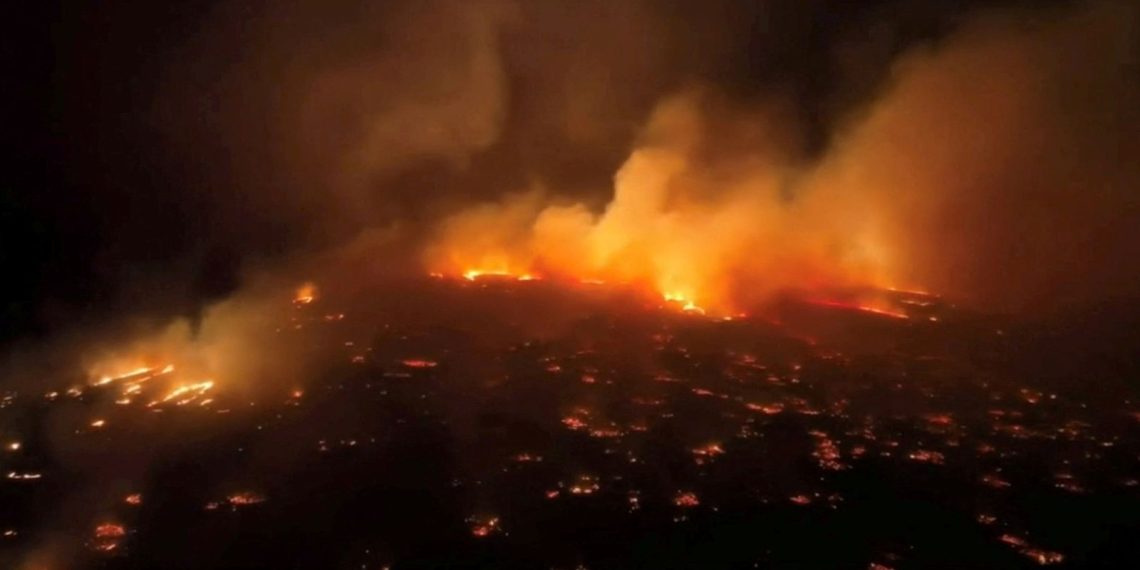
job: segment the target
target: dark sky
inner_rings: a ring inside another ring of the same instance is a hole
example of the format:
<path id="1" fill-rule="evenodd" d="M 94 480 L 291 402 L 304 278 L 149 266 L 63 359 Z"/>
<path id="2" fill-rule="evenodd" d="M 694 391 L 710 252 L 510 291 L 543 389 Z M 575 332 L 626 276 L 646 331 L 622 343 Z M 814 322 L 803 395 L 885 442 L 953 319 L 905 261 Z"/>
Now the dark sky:
<path id="1" fill-rule="evenodd" d="M 0 253 L 9 289 L 2 306 L 0 342 L 37 338 L 122 315 L 186 316 L 239 287 L 241 268 L 342 243 L 362 229 L 400 221 L 412 237 L 441 215 L 476 201 L 494 198 L 534 179 L 556 182 L 560 193 L 599 207 L 608 200 L 609 182 L 656 103 L 669 94 L 692 85 L 708 86 L 731 108 L 780 96 L 799 135 L 788 154 L 808 165 L 827 155 L 842 125 L 860 115 L 889 86 L 892 66 L 901 54 L 936 48 L 972 14 L 1007 11 L 1015 22 L 1068 7 L 1054 2 L 767 0 L 500 1 L 154 2 L 113 1 L 32 3 L 8 10 L 2 51 L 6 72 L 4 146 L 7 165 L 0 186 Z M 1071 104 L 1081 109 L 1099 106 L 1095 91 Z M 1135 66 L 1109 69 L 1108 76 L 1137 72 Z M 1137 54 L 1135 26 L 1126 40 Z M 1108 157 L 1108 170 L 1129 156 Z"/>

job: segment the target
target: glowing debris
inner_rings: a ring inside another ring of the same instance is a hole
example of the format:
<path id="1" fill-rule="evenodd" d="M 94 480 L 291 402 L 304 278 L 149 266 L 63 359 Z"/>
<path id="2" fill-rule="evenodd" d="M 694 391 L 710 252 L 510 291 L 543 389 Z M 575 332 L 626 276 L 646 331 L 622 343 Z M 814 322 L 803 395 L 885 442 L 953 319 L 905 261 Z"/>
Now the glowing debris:
<path id="1" fill-rule="evenodd" d="M 998 537 L 1000 541 L 1016 549 L 1023 555 L 1029 558 L 1040 565 L 1050 565 L 1062 563 L 1065 557 L 1060 553 L 1037 548 L 1030 546 L 1027 540 L 1021 537 L 1010 534 L 1003 534 Z"/>
<path id="2" fill-rule="evenodd" d="M 1048 565 L 1059 564 L 1064 561 L 1064 557 L 1061 553 L 1034 548 L 1023 548 L 1020 552 L 1032 560 L 1040 565 Z"/>
<path id="3" fill-rule="evenodd" d="M 111 523 L 104 523 L 99 525 L 95 528 L 94 535 L 97 538 L 119 538 L 125 536 L 126 532 L 124 527 L 122 525 Z"/>
<path id="4" fill-rule="evenodd" d="M 1000 541 L 1007 544 L 1011 546 L 1019 547 L 1023 547 L 1027 546 L 1027 542 L 1024 539 L 1014 535 L 1008 534 L 1003 534 L 998 537 Z"/>
<path id="5" fill-rule="evenodd" d="M 797 505 L 804 506 L 809 504 L 812 502 L 812 498 L 806 495 L 800 494 L 789 497 L 789 501 Z"/>
<path id="6" fill-rule="evenodd" d="M 596 477 L 586 475 L 578 476 L 576 483 L 568 487 L 568 491 L 573 495 L 591 495 L 600 489 L 600 486 Z"/>
<path id="7" fill-rule="evenodd" d="M 822 469 L 836 471 L 846 468 L 846 465 L 840 461 L 841 455 L 838 447 L 834 441 L 824 432 L 814 430 L 808 433 L 815 439 L 815 448 L 812 454 L 817 460 L 819 465 Z"/>
<path id="8" fill-rule="evenodd" d="M 784 411 L 784 404 L 779 402 L 767 404 L 747 403 L 746 406 L 749 410 L 756 411 L 769 415 L 773 415 L 778 414 Z"/>
<path id="9" fill-rule="evenodd" d="M 249 492 L 241 492 L 227 497 L 226 501 L 233 507 L 239 507 L 253 505 L 262 503 L 266 501 L 264 497 L 255 493 Z"/>
<path id="10" fill-rule="evenodd" d="M 89 544 L 92 549 L 98 552 L 108 553 L 117 550 L 121 545 L 122 541 L 126 535 L 126 529 L 122 525 L 115 523 L 102 523 L 96 526 L 92 534 L 92 542 Z"/>
<path id="11" fill-rule="evenodd" d="M 709 443 L 707 445 L 693 449 L 692 453 L 697 456 L 712 458 L 726 453 L 719 443 Z"/>
<path id="12" fill-rule="evenodd" d="M 981 477 L 981 483 L 992 488 L 1002 489 L 1011 487 L 1011 483 L 1003 479 L 999 476 L 995 474 L 986 474 Z"/>
<path id="13" fill-rule="evenodd" d="M 494 516 L 482 516 L 478 517 L 469 517 L 468 521 L 471 526 L 471 534 L 478 538 L 484 538 L 502 532 L 499 518 Z"/>
<path id="14" fill-rule="evenodd" d="M 675 496 L 673 501 L 676 506 L 684 508 L 689 508 L 698 506 L 700 502 L 696 494 L 692 492 L 680 492 Z"/>
<path id="15" fill-rule="evenodd" d="M 945 461 L 945 456 L 941 452 L 919 449 L 907 455 L 913 461 L 924 463 L 928 463 L 936 465 L 942 465 Z"/>

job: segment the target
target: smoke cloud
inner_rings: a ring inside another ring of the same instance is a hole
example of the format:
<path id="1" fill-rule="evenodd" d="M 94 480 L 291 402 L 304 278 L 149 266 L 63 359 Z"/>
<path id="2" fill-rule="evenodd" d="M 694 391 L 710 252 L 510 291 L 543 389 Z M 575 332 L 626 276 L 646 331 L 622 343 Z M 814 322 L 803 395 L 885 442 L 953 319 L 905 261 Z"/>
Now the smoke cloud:
<path id="1" fill-rule="evenodd" d="M 72 340 L 112 325 L 115 338 L 164 329 L 174 319 L 186 319 L 189 338 L 210 327 L 208 308 L 242 288 L 244 275 L 275 273 L 279 281 L 360 282 L 400 273 L 484 269 L 627 281 L 722 312 L 744 309 L 783 289 L 868 285 L 924 288 L 976 306 L 1002 310 L 1038 309 L 1136 293 L 1139 207 L 1135 188 L 1140 162 L 1137 9 L 1127 3 L 925 2 L 921 3 L 594 1 L 297 2 L 204 2 L 174 13 L 109 3 L 97 29 L 79 12 L 60 17 L 71 41 L 56 48 L 49 115 L 59 136 L 42 161 L 70 165 L 59 173 L 28 178 L 46 189 L 42 197 L 15 193 L 30 214 L 8 226 L 7 243 L 34 224 L 45 248 L 16 282 L 21 288 L 7 308 L 8 342 L 35 334 Z"/>
<path id="2" fill-rule="evenodd" d="M 1136 187 L 1137 126 L 1136 9 L 1119 4 L 1101 4 L 1031 12 L 1011 9 L 976 13 L 936 44 L 912 48 L 893 61 L 876 97 L 837 120 L 823 155 L 810 155 L 811 131 L 797 118 L 795 98 L 773 89 L 763 101 L 734 102 L 699 92 L 674 96 L 659 104 L 625 163 L 615 172 L 612 201 L 598 213 L 585 204 L 544 206 L 545 189 L 464 211 L 443 222 L 439 244 L 427 255 L 431 265 L 454 272 L 471 267 L 489 271 L 566 273 L 583 277 L 646 282 L 657 291 L 730 310 L 780 288 L 857 285 L 924 288 L 995 310 L 1037 309 L 1135 293 L 1135 265 L 1117 262 L 1135 256 L 1139 244 Z"/>

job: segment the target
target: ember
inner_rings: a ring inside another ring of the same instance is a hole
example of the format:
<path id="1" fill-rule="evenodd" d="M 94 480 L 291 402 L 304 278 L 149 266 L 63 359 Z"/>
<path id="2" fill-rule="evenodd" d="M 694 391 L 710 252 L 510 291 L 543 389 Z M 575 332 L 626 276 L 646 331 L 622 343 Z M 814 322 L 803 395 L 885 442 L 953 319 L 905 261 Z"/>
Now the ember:
<path id="1" fill-rule="evenodd" d="M 229 504 L 236 507 L 241 506 L 246 506 L 258 504 L 265 502 L 265 498 L 257 494 L 249 492 L 243 492 L 229 496 L 226 500 Z"/>
<path id="2" fill-rule="evenodd" d="M 679 492 L 674 498 L 674 504 L 679 507 L 688 508 L 695 507 L 700 504 L 697 495 L 691 492 Z"/>
<path id="3" fill-rule="evenodd" d="M 502 532 L 499 519 L 498 517 L 472 517 L 469 521 L 471 524 L 471 531 L 472 535 L 478 538 L 484 538 L 496 533 Z"/>
<path id="4" fill-rule="evenodd" d="M 417 359 L 402 360 L 403 365 L 409 368 L 419 368 L 417 369 L 432 368 L 438 366 L 437 362 L 429 360 Z"/>
<path id="5" fill-rule="evenodd" d="M 13 93 L 0 202 L 0 252 L 6 276 L 0 323 L 0 569 L 753 568 L 1140 567 L 1140 486 L 1140 82 L 1140 1 L 410 0 L 203 2 L 14 2 L 6 6 L 5 93 Z"/>
<path id="6" fill-rule="evenodd" d="M 293 302 L 298 305 L 306 305 L 311 303 L 317 298 L 317 289 L 315 284 L 311 283 L 306 283 L 297 289 Z"/>

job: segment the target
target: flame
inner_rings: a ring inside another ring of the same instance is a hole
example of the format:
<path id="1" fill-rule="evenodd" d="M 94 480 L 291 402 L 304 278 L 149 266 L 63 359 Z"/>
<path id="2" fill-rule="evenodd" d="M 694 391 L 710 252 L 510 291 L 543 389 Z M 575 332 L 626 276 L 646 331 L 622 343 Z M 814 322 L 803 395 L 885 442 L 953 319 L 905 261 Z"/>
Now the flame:
<path id="1" fill-rule="evenodd" d="M 908 319 L 910 315 L 900 312 L 891 310 L 890 308 L 869 305 L 826 300 L 810 300 L 809 303 L 819 306 L 826 307 L 850 310 L 898 319 Z"/>
<path id="2" fill-rule="evenodd" d="M 181 406 L 191 402 L 201 396 L 214 387 L 214 383 L 211 379 L 198 383 L 178 386 L 172 390 L 159 400 L 154 400 L 146 406 L 153 407 L 159 404 L 175 401 L 175 405 Z"/>
<path id="3" fill-rule="evenodd" d="M 96 538 L 119 538 L 125 536 L 125 531 L 124 527 L 118 524 L 110 523 L 105 523 L 98 525 L 95 529 L 94 534 Z"/>
<path id="4" fill-rule="evenodd" d="M 311 282 L 305 282 L 296 291 L 293 302 L 298 305 L 304 305 L 312 303 L 317 297 L 318 293 L 317 286 Z"/>
<path id="5" fill-rule="evenodd" d="M 227 502 L 233 506 L 245 506 L 257 504 L 265 502 L 266 499 L 262 496 L 251 492 L 241 492 L 227 497 Z"/>
<path id="6" fill-rule="evenodd" d="M 512 278 L 518 281 L 532 281 L 541 279 L 535 275 L 530 273 L 519 273 L 517 274 L 505 269 L 467 269 L 461 274 L 462 278 L 472 282 L 483 277 L 489 277 Z M 433 273 L 434 276 L 439 273 Z"/>
<path id="7" fill-rule="evenodd" d="M 606 282 L 629 285 L 689 313 L 722 317 L 736 315 L 784 289 L 819 290 L 857 286 L 914 290 L 893 282 L 891 252 L 867 204 L 852 204 L 850 198 L 805 182 L 804 195 L 793 201 L 783 198 L 791 181 L 786 170 L 758 155 L 731 169 L 702 154 L 702 145 L 712 144 L 713 132 L 698 100 L 690 95 L 663 102 L 648 122 L 643 144 L 633 150 L 614 176 L 612 201 L 600 212 L 582 204 L 564 204 L 544 187 L 469 208 L 441 221 L 435 238 L 424 251 L 426 269 L 433 274 L 460 275 L 471 282 L 485 276 L 524 279 L 537 275 L 582 283 Z"/>

